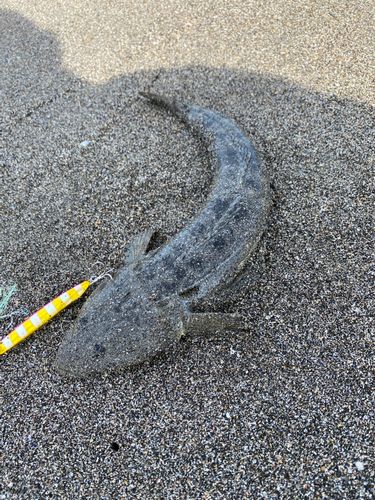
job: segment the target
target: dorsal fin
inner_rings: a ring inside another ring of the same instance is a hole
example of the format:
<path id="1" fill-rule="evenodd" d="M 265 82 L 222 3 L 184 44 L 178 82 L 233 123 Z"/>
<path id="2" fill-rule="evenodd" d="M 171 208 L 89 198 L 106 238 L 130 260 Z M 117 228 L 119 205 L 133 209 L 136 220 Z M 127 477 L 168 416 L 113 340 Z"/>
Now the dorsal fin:
<path id="1" fill-rule="evenodd" d="M 125 263 L 130 264 L 140 259 L 145 256 L 147 248 L 154 233 L 155 233 L 155 229 L 150 228 L 145 231 L 136 235 L 132 240 L 127 250 L 125 257 Z"/>

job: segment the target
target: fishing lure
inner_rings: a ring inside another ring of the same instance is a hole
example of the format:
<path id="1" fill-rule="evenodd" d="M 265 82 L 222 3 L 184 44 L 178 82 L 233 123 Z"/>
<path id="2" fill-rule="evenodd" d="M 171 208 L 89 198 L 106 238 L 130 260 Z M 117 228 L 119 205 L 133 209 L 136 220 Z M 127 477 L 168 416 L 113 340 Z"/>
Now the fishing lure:
<path id="1" fill-rule="evenodd" d="M 52 319 L 55 316 L 83 295 L 89 286 L 93 284 L 108 275 L 112 279 L 111 274 L 105 273 L 97 277 L 87 280 L 77 285 L 63 293 L 39 310 L 18 326 L 10 333 L 0 341 L 0 355 L 8 351 L 21 342 Z"/>

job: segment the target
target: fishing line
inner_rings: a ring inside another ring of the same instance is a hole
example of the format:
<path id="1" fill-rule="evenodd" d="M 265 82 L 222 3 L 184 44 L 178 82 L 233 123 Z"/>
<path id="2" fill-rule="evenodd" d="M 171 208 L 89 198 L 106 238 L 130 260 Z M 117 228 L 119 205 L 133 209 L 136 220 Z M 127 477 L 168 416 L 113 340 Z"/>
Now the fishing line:
<path id="1" fill-rule="evenodd" d="M 20 315 L 24 315 L 28 314 L 28 310 L 23 307 L 6 314 L 4 314 L 8 307 L 10 301 L 12 297 L 19 290 L 16 283 L 9 284 L 5 282 L 0 285 L 0 320 L 5 320 L 3 319 L 11 318 L 11 322 L 7 325 L 7 329 L 11 327 L 13 323 L 13 316 Z"/>

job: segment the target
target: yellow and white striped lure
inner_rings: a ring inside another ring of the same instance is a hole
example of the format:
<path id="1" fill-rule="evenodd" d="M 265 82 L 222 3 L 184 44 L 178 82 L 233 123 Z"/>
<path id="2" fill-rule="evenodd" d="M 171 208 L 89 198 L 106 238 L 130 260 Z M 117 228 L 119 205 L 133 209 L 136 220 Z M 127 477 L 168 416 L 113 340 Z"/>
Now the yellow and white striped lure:
<path id="1" fill-rule="evenodd" d="M 8 351 L 21 342 L 52 319 L 56 315 L 80 297 L 94 281 L 87 280 L 79 284 L 65 292 L 47 304 L 18 326 L 9 334 L 0 341 L 0 355 Z"/>

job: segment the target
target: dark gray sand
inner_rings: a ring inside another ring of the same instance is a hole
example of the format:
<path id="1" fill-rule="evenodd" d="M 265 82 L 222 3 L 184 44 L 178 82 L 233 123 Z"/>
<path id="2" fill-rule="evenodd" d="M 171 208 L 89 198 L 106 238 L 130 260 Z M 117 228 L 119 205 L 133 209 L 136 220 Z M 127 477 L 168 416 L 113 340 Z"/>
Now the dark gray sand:
<path id="1" fill-rule="evenodd" d="M 239 312 L 248 318 L 249 331 L 186 339 L 143 366 L 82 381 L 60 378 L 53 363 L 59 345 L 78 313 L 84 298 L 0 359 L 0 499 L 114 499 L 121 498 L 212 499 L 303 498 L 350 499 L 375 498 L 374 399 L 374 168 L 375 160 L 374 109 L 365 102 L 306 89 L 287 78 L 279 79 L 259 72 L 198 66 L 132 72 L 101 85 L 88 84 L 64 70 L 56 38 L 14 13 L 0 13 L 2 59 L 0 121 L 0 280 L 15 280 L 20 290 L 9 305 L 9 311 L 23 305 L 32 313 L 65 290 L 95 273 L 94 263 L 99 260 L 109 267 L 120 267 L 131 237 L 150 226 L 159 228 L 157 244 L 179 231 L 202 207 L 212 184 L 213 171 L 203 145 L 186 127 L 168 113 L 151 108 L 136 98 L 139 90 L 153 91 L 220 112 L 244 131 L 269 169 L 273 200 L 268 226 L 240 287 L 224 297 L 213 297 L 201 310 Z M 6 335 L 8 320 L 0 323 L 2 334 Z"/>

